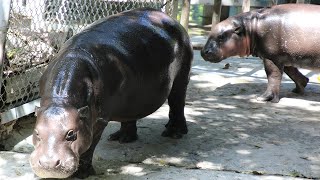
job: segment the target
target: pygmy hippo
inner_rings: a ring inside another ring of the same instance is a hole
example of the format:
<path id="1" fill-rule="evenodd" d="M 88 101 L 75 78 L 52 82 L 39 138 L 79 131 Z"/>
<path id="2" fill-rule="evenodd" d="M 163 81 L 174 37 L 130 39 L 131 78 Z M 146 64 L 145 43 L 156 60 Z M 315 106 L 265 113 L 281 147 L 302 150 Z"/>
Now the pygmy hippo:
<path id="1" fill-rule="evenodd" d="M 186 92 L 193 55 L 191 44 L 187 33 L 179 23 L 162 12 L 151 9 L 138 9 L 136 10 L 128 11 L 97 21 L 84 30 L 67 41 L 50 64 L 40 79 L 40 91 L 41 101 L 40 106 L 36 111 L 37 119 L 33 135 L 33 143 L 35 148 L 30 158 L 30 163 L 35 174 L 43 178 L 65 178 L 73 175 L 77 177 L 83 178 L 93 174 L 92 159 L 93 153 L 104 129 L 110 120 L 121 122 L 120 130 L 110 135 L 109 140 L 117 140 L 123 143 L 137 140 L 137 130 L 136 121 L 156 111 L 167 99 L 170 109 L 168 122 L 162 136 L 174 138 L 180 138 L 188 132 L 184 111 Z"/>
<path id="2" fill-rule="evenodd" d="M 307 84 L 309 79 L 299 72 L 297 68 L 304 68 L 313 70 L 320 68 L 320 6 L 315 5 L 297 4 L 284 4 L 262 9 L 255 10 L 230 17 L 214 26 L 211 31 L 207 42 L 201 52 L 202 57 L 208 61 L 216 63 L 231 56 L 239 55 L 240 56 L 246 56 L 251 55 L 259 57 L 263 60 L 265 70 L 268 80 L 267 90 L 257 100 L 264 101 L 279 102 L 279 92 L 283 71 L 295 82 L 296 87 L 292 92 L 304 94 L 304 89 Z"/>

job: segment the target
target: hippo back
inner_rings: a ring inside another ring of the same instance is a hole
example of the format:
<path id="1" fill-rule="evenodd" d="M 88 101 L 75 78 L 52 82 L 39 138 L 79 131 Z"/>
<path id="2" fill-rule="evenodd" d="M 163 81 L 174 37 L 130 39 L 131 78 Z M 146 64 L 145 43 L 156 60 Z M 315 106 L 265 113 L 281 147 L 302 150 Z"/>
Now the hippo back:
<path id="1" fill-rule="evenodd" d="M 320 58 L 320 51 L 317 50 L 320 48 L 320 7 L 315 5 L 303 5 L 287 4 L 285 5 L 280 5 L 270 8 L 257 11 L 257 19 L 255 43 L 257 54 L 258 56 L 270 59 L 280 59 L 284 65 L 289 66 L 306 67 L 306 61 Z M 315 63 L 314 67 L 320 67 L 320 64 Z"/>
<path id="2" fill-rule="evenodd" d="M 63 59 L 72 51 L 76 51 L 79 55 L 75 59 L 82 59 L 90 68 L 86 71 L 91 71 L 89 79 L 94 83 L 82 87 L 93 87 L 92 93 L 101 116 L 107 117 L 112 116 L 116 119 L 140 118 L 152 113 L 162 105 L 170 92 L 173 82 L 176 76 L 183 64 L 191 64 L 190 59 L 183 57 L 187 56 L 192 57 L 192 52 L 188 36 L 186 32 L 180 24 L 162 12 L 150 9 L 146 10 L 129 11 L 100 20 L 94 23 L 80 33 L 74 36 L 65 43 L 56 59 Z M 61 63 L 54 63 L 61 66 L 54 65 L 47 71 L 56 71 L 67 65 Z M 74 73 L 76 73 L 83 77 L 82 70 Z M 70 79 L 70 74 L 66 74 L 65 79 Z M 50 94 L 52 90 L 47 88 L 46 93 Z M 47 87 L 56 87 L 52 83 Z M 66 94 L 75 94 L 73 90 Z"/>

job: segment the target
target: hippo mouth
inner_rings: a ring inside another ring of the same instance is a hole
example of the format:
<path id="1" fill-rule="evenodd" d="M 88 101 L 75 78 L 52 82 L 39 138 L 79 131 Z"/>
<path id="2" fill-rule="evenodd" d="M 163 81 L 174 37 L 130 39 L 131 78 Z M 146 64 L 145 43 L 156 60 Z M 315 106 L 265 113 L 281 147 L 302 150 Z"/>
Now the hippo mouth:
<path id="1" fill-rule="evenodd" d="M 218 63 L 222 61 L 224 59 L 222 55 L 221 57 L 214 56 L 210 55 L 212 56 L 202 56 L 204 60 L 210 62 L 214 63 Z"/>
<path id="2" fill-rule="evenodd" d="M 32 168 L 34 173 L 39 177 L 42 178 L 57 178 L 61 179 L 70 177 L 71 176 L 75 173 L 77 169 L 75 167 L 74 170 L 66 170 L 60 169 L 62 170 L 52 169 L 36 168 Z"/>
<path id="3" fill-rule="evenodd" d="M 30 160 L 30 164 L 34 173 L 39 177 L 42 178 L 67 178 L 71 176 L 76 172 L 78 168 L 79 162 L 78 158 L 70 158 L 70 160 L 68 160 L 63 163 L 58 164 L 57 166 L 52 168 L 46 167 L 40 164 L 35 162 L 31 159 Z"/>
<path id="4" fill-rule="evenodd" d="M 217 55 L 221 53 L 214 53 L 211 51 L 209 51 L 204 49 L 201 51 L 201 55 L 204 60 L 207 61 L 215 63 L 219 63 L 220 62 L 224 59 L 223 55 L 219 56 Z"/>

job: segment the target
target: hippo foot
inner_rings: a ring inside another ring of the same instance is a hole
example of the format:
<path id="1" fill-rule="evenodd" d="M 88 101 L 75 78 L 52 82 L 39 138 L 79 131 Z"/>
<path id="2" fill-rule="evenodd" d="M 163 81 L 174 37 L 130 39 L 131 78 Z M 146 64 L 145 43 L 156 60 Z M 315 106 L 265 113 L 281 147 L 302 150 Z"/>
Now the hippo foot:
<path id="1" fill-rule="evenodd" d="M 74 177 L 81 179 L 84 179 L 91 175 L 95 175 L 96 173 L 92 165 L 93 164 L 84 164 L 86 165 L 81 165 L 79 166 L 77 171 L 71 176 Z"/>
<path id="2" fill-rule="evenodd" d="M 296 87 L 296 88 L 293 89 L 292 92 L 298 94 L 302 94 L 300 95 L 304 94 L 304 89 L 301 89 Z"/>
<path id="3" fill-rule="evenodd" d="M 127 132 L 119 130 L 119 131 L 116 132 L 110 135 L 108 138 L 109 141 L 119 141 L 121 143 L 127 143 L 132 142 L 138 139 L 138 136 L 136 132 Z"/>
<path id="4" fill-rule="evenodd" d="M 278 103 L 280 100 L 279 96 L 272 94 L 274 93 L 269 93 L 267 92 L 258 97 L 257 98 L 258 101 L 268 101 L 274 103 Z"/>
<path id="5" fill-rule="evenodd" d="M 174 139 L 178 139 L 182 138 L 183 134 L 187 134 L 188 133 L 188 129 L 186 123 L 184 122 L 180 124 L 171 123 L 171 121 L 169 121 L 169 123 L 165 125 L 166 129 L 166 130 L 163 131 L 161 135 L 161 136 L 166 137 L 170 137 Z"/>
<path id="6" fill-rule="evenodd" d="M 294 93 L 300 94 L 304 94 L 304 90 L 306 86 L 309 81 L 309 80 L 310 79 L 305 77 L 303 81 L 299 82 L 299 84 L 296 84 L 296 88 L 295 88 L 291 91 Z"/>

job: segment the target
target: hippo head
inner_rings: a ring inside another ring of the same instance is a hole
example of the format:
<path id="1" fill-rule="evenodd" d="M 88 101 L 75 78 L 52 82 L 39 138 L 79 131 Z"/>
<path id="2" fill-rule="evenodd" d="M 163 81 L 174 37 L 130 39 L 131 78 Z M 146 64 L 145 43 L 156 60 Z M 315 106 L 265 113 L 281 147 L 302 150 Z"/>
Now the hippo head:
<path id="1" fill-rule="evenodd" d="M 55 105 L 51 105 L 47 107 L 42 107 L 36 110 L 37 120 L 33 134 L 33 142 L 35 149 L 30 157 L 30 163 L 33 170 L 36 175 L 42 178 L 65 178 L 70 176 L 78 170 L 80 155 L 84 153 L 90 146 L 92 142 L 92 125 L 89 121 L 90 117 L 89 108 L 88 106 L 78 109 L 68 106 L 69 107 Z"/>
<path id="2" fill-rule="evenodd" d="M 241 19 L 235 17 L 231 17 L 215 25 L 211 31 L 208 39 L 205 45 L 201 51 L 201 55 L 204 59 L 204 60 L 217 63 L 229 57 L 238 55 L 241 56 L 247 55 L 247 49 L 248 43 L 247 45 L 248 40 L 245 36 L 245 29 Z"/>

